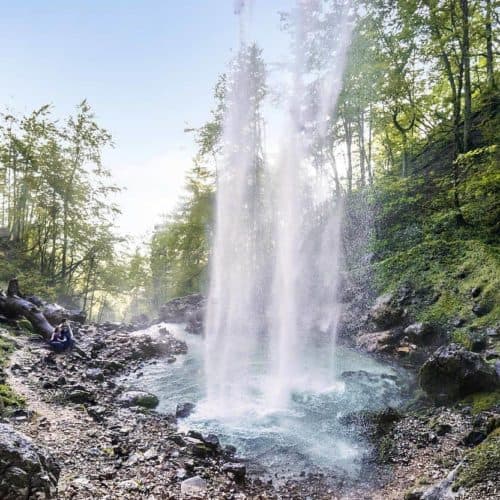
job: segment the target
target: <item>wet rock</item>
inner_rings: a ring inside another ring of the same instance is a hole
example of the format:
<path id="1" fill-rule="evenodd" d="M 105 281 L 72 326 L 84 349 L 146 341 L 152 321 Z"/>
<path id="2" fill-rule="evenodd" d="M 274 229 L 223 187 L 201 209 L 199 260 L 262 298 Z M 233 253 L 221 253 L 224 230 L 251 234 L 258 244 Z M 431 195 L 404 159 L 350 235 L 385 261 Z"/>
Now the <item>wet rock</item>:
<path id="1" fill-rule="evenodd" d="M 147 460 L 153 460 L 158 458 L 158 451 L 154 448 L 149 448 L 144 454 L 144 459 Z"/>
<path id="2" fill-rule="evenodd" d="M 356 346 L 361 349 L 367 352 L 373 353 L 390 352 L 396 344 L 399 337 L 391 330 L 387 331 L 368 333 L 363 333 L 356 338 Z"/>
<path id="3" fill-rule="evenodd" d="M 449 424 L 445 423 L 437 423 L 435 427 L 436 434 L 439 436 L 442 436 L 451 432 L 453 427 Z"/>
<path id="4" fill-rule="evenodd" d="M 104 375 L 103 370 L 102 370 L 98 368 L 89 368 L 85 373 L 86 377 L 89 379 L 99 381 L 104 381 Z"/>
<path id="5" fill-rule="evenodd" d="M 156 395 L 143 391 L 126 391 L 120 395 L 118 399 L 118 403 L 122 406 L 128 407 L 133 406 L 138 406 L 151 409 L 156 407 L 160 403 Z"/>
<path id="6" fill-rule="evenodd" d="M 487 345 L 487 338 L 484 334 L 480 333 L 476 333 L 471 336 L 471 344 L 470 344 L 472 352 L 480 352 L 486 349 Z"/>
<path id="7" fill-rule="evenodd" d="M 451 323 L 453 327 L 458 328 L 463 327 L 461 326 L 465 325 L 466 321 L 465 319 L 460 317 L 457 317 L 453 319 Z"/>
<path id="8" fill-rule="evenodd" d="M 215 450 L 219 449 L 220 445 L 219 439 L 216 435 L 212 434 L 210 434 L 203 438 L 204 443 L 211 448 Z"/>
<path id="9" fill-rule="evenodd" d="M 227 473 L 231 473 L 236 481 L 242 481 L 245 479 L 246 473 L 246 467 L 244 464 L 238 463 L 227 463 L 222 466 L 222 468 L 223 472 Z"/>
<path id="10" fill-rule="evenodd" d="M 500 328 L 496 327 L 488 327 L 485 332 L 487 337 L 489 337 L 491 338 L 500 336 Z"/>
<path id="11" fill-rule="evenodd" d="M 227 456 L 233 456 L 235 455 L 237 450 L 235 446 L 231 445 L 226 445 L 224 448 L 224 454 Z"/>
<path id="12" fill-rule="evenodd" d="M 93 394 L 84 388 L 76 387 L 67 393 L 66 398 L 69 401 L 78 404 L 83 404 L 87 403 L 91 404 L 95 402 Z"/>
<path id="13" fill-rule="evenodd" d="M 472 311 L 475 315 L 479 317 L 483 316 L 487 314 L 491 311 L 492 307 L 492 304 L 488 302 L 482 301 L 484 302 L 479 302 L 474 305 L 472 309 Z"/>
<path id="14" fill-rule="evenodd" d="M 176 408 L 176 414 L 175 414 L 177 418 L 185 418 L 189 416 L 193 411 L 195 408 L 195 404 L 188 402 L 184 402 L 186 403 L 179 403 Z"/>
<path id="15" fill-rule="evenodd" d="M 486 439 L 487 435 L 486 431 L 479 429 L 473 429 L 462 439 L 461 443 L 465 446 L 471 447 L 476 446 Z"/>
<path id="16" fill-rule="evenodd" d="M 39 497 L 54 498 L 60 471 L 58 464 L 46 450 L 34 444 L 31 439 L 15 430 L 12 426 L 0 423 L 0 498 L 7 500 L 17 500 L 23 498 L 34 498 Z"/>
<path id="17" fill-rule="evenodd" d="M 205 311 L 203 308 L 199 308 L 198 310 L 187 313 L 186 318 L 186 331 L 193 334 L 200 334 L 203 332 Z"/>
<path id="18" fill-rule="evenodd" d="M 101 362 L 101 367 L 108 372 L 113 374 L 118 372 L 124 369 L 126 365 L 122 362 L 120 362 L 112 360 L 105 360 Z"/>
<path id="19" fill-rule="evenodd" d="M 420 386 L 434 399 L 442 402 L 454 400 L 475 392 L 493 390 L 498 384 L 498 377 L 493 367 L 487 364 L 479 354 L 471 352 L 456 344 L 452 344 L 439 348 L 424 364 L 419 371 Z"/>
<path id="20" fill-rule="evenodd" d="M 419 344 L 424 344 L 428 342 L 429 338 L 433 333 L 433 329 L 431 325 L 427 323 L 421 322 L 411 324 L 404 329 L 404 335 L 408 337 L 412 342 Z"/>
<path id="21" fill-rule="evenodd" d="M 124 490 L 129 491 L 135 491 L 139 489 L 139 485 L 136 480 L 130 479 L 129 480 L 125 480 L 118 483 L 118 487 Z"/>
<path id="22" fill-rule="evenodd" d="M 481 294 L 482 290 L 483 289 L 479 286 L 476 286 L 471 289 L 471 297 L 476 298 Z"/>
<path id="23" fill-rule="evenodd" d="M 193 477 L 182 481 L 181 486 L 181 494 L 189 496 L 198 496 L 202 495 L 206 492 L 207 488 L 207 482 L 199 476 L 195 476 Z"/>
<path id="24" fill-rule="evenodd" d="M 87 409 L 87 413 L 91 416 L 94 421 L 98 422 L 102 422 L 107 412 L 106 408 L 102 406 L 92 406 Z"/>
<path id="25" fill-rule="evenodd" d="M 415 490 L 407 492 L 406 492 L 403 498 L 405 499 L 403 500 L 421 500 L 424 493 L 423 490 Z"/>
<path id="26" fill-rule="evenodd" d="M 369 313 L 369 317 L 377 327 L 386 329 L 397 325 L 401 322 L 404 312 L 396 303 L 395 298 L 392 294 L 385 294 L 377 298 Z"/>

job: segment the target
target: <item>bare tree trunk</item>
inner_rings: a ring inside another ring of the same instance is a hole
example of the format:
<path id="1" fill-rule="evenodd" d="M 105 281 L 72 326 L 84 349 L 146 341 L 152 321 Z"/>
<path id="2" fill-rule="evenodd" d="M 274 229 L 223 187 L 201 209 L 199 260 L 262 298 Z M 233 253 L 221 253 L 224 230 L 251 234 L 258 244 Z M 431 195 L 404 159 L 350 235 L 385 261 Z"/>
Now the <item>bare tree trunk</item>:
<path id="1" fill-rule="evenodd" d="M 462 53 L 464 77 L 463 87 L 464 93 L 464 115 L 463 138 L 463 152 L 468 152 L 470 145 L 471 122 L 472 110 L 472 97 L 470 69 L 470 55 L 469 20 L 469 4 L 468 0 L 461 0 L 462 20 L 462 28 L 463 32 L 462 43 Z"/>
<path id="2" fill-rule="evenodd" d="M 352 191 L 352 176 L 353 172 L 352 165 L 352 133 L 351 126 L 347 118 L 343 116 L 343 125 L 344 129 L 346 146 L 347 154 L 347 171 L 348 191 L 349 195 Z"/>
<path id="3" fill-rule="evenodd" d="M 494 78 L 494 65 L 493 42 L 492 21 L 493 13 L 492 4 L 491 0 L 486 0 L 486 21 L 485 25 L 486 39 L 486 59 L 487 77 L 488 89 L 496 89 L 496 84 Z"/>

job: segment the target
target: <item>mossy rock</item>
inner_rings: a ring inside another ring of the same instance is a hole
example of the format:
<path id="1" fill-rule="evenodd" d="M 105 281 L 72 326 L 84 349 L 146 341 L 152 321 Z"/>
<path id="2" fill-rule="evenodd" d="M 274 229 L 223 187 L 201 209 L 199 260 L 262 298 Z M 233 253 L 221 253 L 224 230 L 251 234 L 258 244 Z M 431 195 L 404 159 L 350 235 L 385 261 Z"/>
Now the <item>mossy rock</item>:
<path id="1" fill-rule="evenodd" d="M 451 334 L 453 340 L 469 348 L 471 347 L 470 333 L 500 323 L 500 250 L 497 246 L 489 245 L 477 240 L 462 240 L 450 241 L 434 239 L 426 241 L 407 250 L 395 253 L 374 265 L 375 281 L 378 293 L 392 292 L 405 286 L 413 288 L 414 294 L 406 304 L 410 317 L 415 321 L 429 323 L 438 329 Z M 464 328 L 457 329 L 453 325 L 460 318 Z"/>
<path id="2" fill-rule="evenodd" d="M 468 488 L 478 483 L 488 481 L 497 481 L 500 474 L 500 427 L 489 435 L 483 442 L 473 449 L 469 451 L 465 457 L 464 462 L 460 467 L 455 481 L 453 487 L 456 490 L 461 487 Z"/>

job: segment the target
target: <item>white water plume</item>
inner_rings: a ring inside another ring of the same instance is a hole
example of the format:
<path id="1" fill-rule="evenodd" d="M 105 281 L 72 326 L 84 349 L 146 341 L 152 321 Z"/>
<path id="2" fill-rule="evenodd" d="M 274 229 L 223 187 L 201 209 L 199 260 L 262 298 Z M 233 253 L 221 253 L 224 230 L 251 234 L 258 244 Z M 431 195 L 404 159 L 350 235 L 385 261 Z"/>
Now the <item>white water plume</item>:
<path id="1" fill-rule="evenodd" d="M 290 81 L 282 129 L 273 135 L 281 138 L 281 152 L 275 165 L 266 160 L 262 137 L 263 119 L 261 115 L 265 70 L 259 66 L 259 51 L 242 41 L 229 83 L 223 139 L 224 161 L 218 172 L 215 230 L 206 326 L 206 352 L 207 404 L 221 416 L 258 408 L 286 408 L 295 390 L 306 389 L 317 390 L 332 384 L 333 367 L 327 374 L 317 368 L 326 364 L 314 362 L 316 356 L 327 356 L 332 364 L 338 315 L 337 295 L 340 246 L 341 205 L 330 184 L 329 165 L 322 151 L 329 146 L 329 125 L 341 87 L 346 52 L 352 28 L 349 2 L 345 0 L 327 2 L 299 0 L 292 15 L 295 39 Z M 327 67 L 317 68 L 311 62 L 315 51 L 326 51 Z M 244 1 L 235 4 L 241 20 L 245 14 Z M 322 10 L 325 3 L 331 10 Z"/>

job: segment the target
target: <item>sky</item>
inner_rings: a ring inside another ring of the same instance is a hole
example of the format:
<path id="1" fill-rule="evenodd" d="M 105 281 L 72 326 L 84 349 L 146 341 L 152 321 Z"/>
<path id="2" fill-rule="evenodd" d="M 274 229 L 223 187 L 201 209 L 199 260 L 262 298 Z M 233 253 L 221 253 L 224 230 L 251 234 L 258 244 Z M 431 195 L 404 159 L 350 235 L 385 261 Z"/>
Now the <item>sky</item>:
<path id="1" fill-rule="evenodd" d="M 183 129 L 200 126 L 209 119 L 214 85 L 238 46 L 239 22 L 233 11 L 240 0 L 25 0 L 17 2 L 0 0 L 0 43 L 3 48 L 0 55 L 0 108 L 23 113 L 50 102 L 57 116 L 63 117 L 73 112 L 77 103 L 86 98 L 95 111 L 99 125 L 106 128 L 113 134 L 115 148 L 104 153 L 104 163 L 111 171 L 116 185 L 127 188 L 117 197 L 122 213 L 118 221 L 119 231 L 137 241 L 145 240 L 162 215 L 175 208 L 182 193 L 184 176 L 195 153 L 194 136 Z M 266 60 L 270 62 L 282 60 L 287 49 L 288 38 L 280 29 L 279 12 L 289 10 L 293 0 L 253 0 L 250 36 L 263 47 Z"/>

